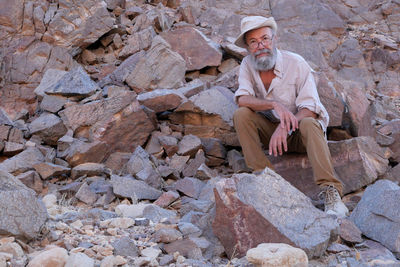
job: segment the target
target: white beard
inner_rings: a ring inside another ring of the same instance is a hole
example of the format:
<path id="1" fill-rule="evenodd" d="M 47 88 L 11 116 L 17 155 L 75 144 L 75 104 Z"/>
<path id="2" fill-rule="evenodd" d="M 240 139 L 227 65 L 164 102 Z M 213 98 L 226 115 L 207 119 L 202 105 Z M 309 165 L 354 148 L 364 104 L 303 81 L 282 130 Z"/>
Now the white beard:
<path id="1" fill-rule="evenodd" d="M 267 71 L 273 69 L 275 65 L 277 56 L 277 50 L 278 49 L 274 48 L 272 50 L 268 49 L 263 49 L 251 54 L 251 61 L 255 69 L 259 71 Z M 256 56 L 263 53 L 267 53 L 268 55 L 257 58 Z"/>

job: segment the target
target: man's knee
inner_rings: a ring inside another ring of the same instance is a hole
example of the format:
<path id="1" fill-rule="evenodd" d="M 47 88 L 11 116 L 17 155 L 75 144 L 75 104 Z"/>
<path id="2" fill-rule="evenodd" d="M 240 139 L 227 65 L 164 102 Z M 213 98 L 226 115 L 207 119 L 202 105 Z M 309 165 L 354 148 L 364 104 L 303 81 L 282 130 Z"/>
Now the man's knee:
<path id="1" fill-rule="evenodd" d="M 317 129 L 322 131 L 322 130 L 321 126 L 317 120 L 311 117 L 305 117 L 307 118 L 303 118 L 299 123 L 299 128 L 300 132 L 305 132 L 309 130 L 313 130 Z"/>
<path id="2" fill-rule="evenodd" d="M 233 117 L 233 119 L 235 124 L 242 122 L 244 122 L 248 121 L 249 118 L 254 115 L 254 111 L 247 107 L 240 107 L 234 112 Z"/>

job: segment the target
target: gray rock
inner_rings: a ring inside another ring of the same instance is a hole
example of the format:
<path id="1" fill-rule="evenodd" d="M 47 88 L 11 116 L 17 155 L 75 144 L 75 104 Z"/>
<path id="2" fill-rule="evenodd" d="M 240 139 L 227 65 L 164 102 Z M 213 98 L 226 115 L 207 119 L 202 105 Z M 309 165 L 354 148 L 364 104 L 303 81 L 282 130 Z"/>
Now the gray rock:
<path id="1" fill-rule="evenodd" d="M 75 139 L 69 148 L 60 155 L 57 155 L 65 158 L 69 165 L 73 167 L 81 164 L 89 162 L 96 163 L 102 162 L 105 158 L 109 150 L 109 146 L 107 144 L 100 141 L 95 141 L 90 143 Z"/>
<path id="2" fill-rule="evenodd" d="M 42 202 L 37 199 L 35 192 L 24 185 L 12 175 L 0 169 L 0 233 L 7 235 L 17 236 L 16 237 L 30 240 L 38 237 L 41 229 L 47 219 L 47 212 L 45 207 Z"/>
<path id="3" fill-rule="evenodd" d="M 61 119 L 57 116 L 53 114 L 42 114 L 39 118 L 35 119 L 29 126 L 29 130 L 33 135 L 37 135 L 47 144 L 52 145 L 56 145 L 58 140 L 67 132 L 67 128 L 64 125 Z"/>
<path id="4" fill-rule="evenodd" d="M 82 67 L 77 67 L 67 73 L 59 80 L 52 86 L 46 88 L 45 91 L 46 94 L 52 94 L 66 96 L 77 96 L 86 97 L 92 95 L 95 91 L 100 89 L 96 83 L 90 79 L 89 75 L 86 73 Z"/>
<path id="5" fill-rule="evenodd" d="M 78 178 L 78 177 L 86 175 L 88 177 L 95 176 L 99 176 L 103 175 L 106 171 L 104 164 L 96 163 L 88 162 L 90 163 L 84 163 L 74 167 L 71 171 L 71 178 L 74 179 Z"/>
<path id="6" fill-rule="evenodd" d="M 181 155 L 185 156 L 188 155 L 192 157 L 194 157 L 199 149 L 202 147 L 201 140 L 201 139 L 196 136 L 192 135 L 185 135 L 179 143 L 179 145 L 178 154 Z"/>
<path id="7" fill-rule="evenodd" d="M 5 160 L 1 163 L 0 164 L 0 168 L 10 173 L 15 174 L 19 174 L 27 171 L 32 170 L 34 165 L 40 163 L 44 161 L 44 157 L 40 150 L 34 147 L 25 150 L 17 155 Z"/>
<path id="8" fill-rule="evenodd" d="M 68 100 L 66 97 L 55 95 L 45 95 L 42 100 L 41 105 L 40 103 L 40 108 L 45 111 L 52 112 L 50 113 L 55 113 L 62 109 L 64 105 L 65 104 L 69 101 Z"/>
<path id="9" fill-rule="evenodd" d="M 45 180 L 57 176 L 65 175 L 69 174 L 71 169 L 67 167 L 62 166 L 51 163 L 45 162 L 44 162 L 33 165 L 33 167 L 41 177 L 41 178 Z"/>
<path id="10" fill-rule="evenodd" d="M 203 187 L 204 187 L 205 183 L 198 179 L 190 177 L 185 177 L 184 179 L 178 180 L 175 184 L 175 189 L 190 197 L 194 198 L 198 198 Z"/>
<path id="11" fill-rule="evenodd" d="M 205 164 L 206 159 L 204 153 L 202 149 L 199 149 L 196 154 L 195 158 L 190 161 L 182 172 L 183 176 L 187 177 L 194 176 L 197 174 L 199 167 Z"/>
<path id="12" fill-rule="evenodd" d="M 122 177 L 115 175 L 111 175 L 111 182 L 113 186 L 113 191 L 115 195 L 122 197 L 129 197 L 135 200 L 147 199 L 152 200 L 156 200 L 162 193 L 162 192 L 149 186 L 145 182 L 137 180 L 129 176 Z"/>
<path id="13" fill-rule="evenodd" d="M 85 203 L 89 205 L 93 205 L 96 202 L 97 198 L 98 198 L 96 193 L 92 191 L 88 184 L 86 182 L 82 184 L 78 191 L 75 195 L 76 198 Z"/>
<path id="14" fill-rule="evenodd" d="M 65 267 L 94 267 L 94 260 L 85 254 L 80 252 L 76 253 L 71 253 L 66 262 Z"/>
<path id="15" fill-rule="evenodd" d="M 148 92 L 138 95 L 137 99 L 138 99 L 139 103 L 151 109 L 156 112 L 161 112 L 174 109 L 178 107 L 182 102 L 185 97 L 178 91 L 174 89 L 159 89 L 152 91 Z"/>
<path id="16" fill-rule="evenodd" d="M 182 233 L 175 229 L 169 228 L 163 228 L 156 231 L 153 236 L 154 242 L 170 243 L 174 241 L 182 238 Z"/>
<path id="17" fill-rule="evenodd" d="M 182 233 L 184 237 L 199 237 L 202 233 L 201 229 L 199 228 L 195 225 L 191 223 L 187 222 L 179 222 L 178 224 L 178 228 L 181 233 Z"/>
<path id="18" fill-rule="evenodd" d="M 28 171 L 23 173 L 22 173 L 17 176 L 16 177 L 16 178 L 29 188 L 33 189 L 36 193 L 41 193 L 43 188 L 43 183 L 38 173 L 34 171 Z"/>
<path id="19" fill-rule="evenodd" d="M 186 203 L 182 204 L 180 211 L 180 215 L 184 215 L 191 211 L 197 211 L 205 213 L 207 213 L 210 209 L 214 203 L 212 201 L 206 200 L 200 200 L 192 199 Z"/>
<path id="20" fill-rule="evenodd" d="M 133 240 L 132 240 L 128 237 L 122 237 L 111 243 L 114 249 L 114 255 L 119 255 L 127 257 L 137 257 L 139 253 L 138 249 L 136 245 Z"/>
<path id="21" fill-rule="evenodd" d="M 35 94 L 42 98 L 46 95 L 45 90 L 50 87 L 52 87 L 68 72 L 57 69 L 53 69 L 49 68 L 44 74 L 42 79 L 41 80 L 39 85 L 34 91 Z"/>
<path id="22" fill-rule="evenodd" d="M 157 223 L 163 220 L 167 219 L 171 219 L 176 217 L 177 215 L 176 211 L 171 210 L 167 210 L 160 207 L 156 205 L 152 204 L 150 204 L 145 207 L 143 211 L 143 217 L 147 218 L 155 223 Z"/>
<path id="23" fill-rule="evenodd" d="M 235 174 L 229 179 L 223 179 L 217 183 L 215 194 L 216 204 L 216 213 L 213 225 L 213 231 L 225 248 L 229 257 L 235 251 L 240 258 L 247 250 L 261 243 L 268 243 L 281 242 L 297 246 L 305 251 L 309 258 L 320 257 L 326 249 L 331 238 L 336 238 L 339 226 L 334 218 L 315 208 L 307 197 L 270 169 L 266 168 L 260 175 L 246 174 Z"/>
<path id="24" fill-rule="evenodd" d="M 227 155 L 229 165 L 233 170 L 236 173 L 245 172 L 249 172 L 251 171 L 247 166 L 245 162 L 244 158 L 242 154 L 236 150 L 232 149 L 234 150 L 230 150 Z"/>
<path id="25" fill-rule="evenodd" d="M 150 221 L 148 220 L 150 219 L 144 218 L 135 218 L 135 225 L 138 226 L 148 226 Z"/>
<path id="26" fill-rule="evenodd" d="M 0 108 L 0 125 L 7 125 L 12 126 L 13 124 L 12 120 L 10 119 L 8 115 L 4 110 L 3 108 Z"/>
<path id="27" fill-rule="evenodd" d="M 364 235 L 381 243 L 395 254 L 400 255 L 400 244 L 398 241 L 400 237 L 400 209 L 398 205 L 398 201 L 400 198 L 400 187 L 396 184 L 388 180 L 379 180 L 372 185 L 368 186 L 363 195 L 361 200 L 351 214 L 350 219 L 354 222 Z"/>
<path id="28" fill-rule="evenodd" d="M 17 154 L 24 150 L 24 144 L 17 143 L 13 142 L 4 142 L 3 154 L 6 156 L 12 156 Z"/>

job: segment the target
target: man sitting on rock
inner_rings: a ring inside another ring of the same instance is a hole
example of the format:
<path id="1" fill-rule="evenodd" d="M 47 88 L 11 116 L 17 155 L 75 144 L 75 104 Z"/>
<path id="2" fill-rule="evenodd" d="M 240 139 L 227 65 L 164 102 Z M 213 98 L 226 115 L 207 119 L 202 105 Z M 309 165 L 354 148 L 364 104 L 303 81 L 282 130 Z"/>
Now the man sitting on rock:
<path id="1" fill-rule="evenodd" d="M 263 144 L 269 147 L 269 154 L 274 156 L 281 155 L 285 152 L 306 152 L 313 169 L 315 182 L 321 187 L 325 205 L 325 212 L 340 217 L 344 217 L 348 214 L 348 210 L 341 200 L 342 184 L 335 176 L 330 153 L 325 137 L 325 133 L 329 118 L 328 113 L 321 103 L 317 91 L 311 68 L 300 55 L 290 52 L 277 49 L 276 45 L 277 41 L 276 32 L 278 27 L 273 17 L 250 16 L 242 19 L 241 24 L 241 32 L 235 42 L 237 46 L 245 48 L 249 51 L 249 55 L 244 58 L 240 66 L 239 81 L 239 87 L 235 94 L 235 100 L 239 107 L 234 114 L 234 124 L 243 152 L 247 166 L 257 172 L 272 166 L 263 150 Z"/>

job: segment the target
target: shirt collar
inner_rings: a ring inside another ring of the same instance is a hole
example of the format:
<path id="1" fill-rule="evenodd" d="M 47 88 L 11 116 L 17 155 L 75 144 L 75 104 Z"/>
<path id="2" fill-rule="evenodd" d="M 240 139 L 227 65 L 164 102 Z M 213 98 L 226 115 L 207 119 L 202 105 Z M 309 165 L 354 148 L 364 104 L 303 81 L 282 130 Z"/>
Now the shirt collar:
<path id="1" fill-rule="evenodd" d="M 283 74 L 283 64 L 282 55 L 279 49 L 277 49 L 277 54 L 276 61 L 274 69 L 274 74 L 280 78 L 282 78 Z"/>

